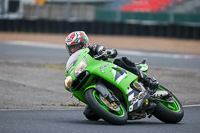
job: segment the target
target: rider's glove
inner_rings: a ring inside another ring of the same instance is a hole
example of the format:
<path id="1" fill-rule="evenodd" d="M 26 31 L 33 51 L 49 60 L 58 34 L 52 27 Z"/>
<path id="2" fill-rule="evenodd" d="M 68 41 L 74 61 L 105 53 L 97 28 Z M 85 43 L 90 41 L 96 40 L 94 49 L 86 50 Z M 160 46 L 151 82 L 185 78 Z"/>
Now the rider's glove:
<path id="1" fill-rule="evenodd" d="M 105 55 L 104 56 L 108 58 L 115 58 L 117 55 L 118 54 L 116 49 L 112 48 L 110 49 L 106 49 L 105 51 Z"/>
<path id="2" fill-rule="evenodd" d="M 101 55 L 103 52 L 104 50 L 105 52 L 106 48 L 98 44 L 96 44 L 92 46 L 92 50 L 95 56 L 96 55 Z"/>

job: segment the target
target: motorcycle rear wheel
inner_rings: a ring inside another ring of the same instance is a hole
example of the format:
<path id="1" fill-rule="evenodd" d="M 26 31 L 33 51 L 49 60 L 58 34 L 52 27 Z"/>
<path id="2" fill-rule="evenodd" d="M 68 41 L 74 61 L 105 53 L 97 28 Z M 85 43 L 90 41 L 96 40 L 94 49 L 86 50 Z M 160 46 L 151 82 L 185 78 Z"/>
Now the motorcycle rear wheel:
<path id="1" fill-rule="evenodd" d="M 154 111 L 153 115 L 160 120 L 166 123 L 177 123 L 181 121 L 184 115 L 184 111 L 182 106 L 181 104 L 174 94 L 170 93 L 172 94 L 172 98 L 174 102 L 173 103 L 169 103 L 162 101 L 158 101 L 156 102 L 157 106 Z M 160 86 L 158 90 L 162 90 L 170 92 L 169 91 L 169 90 L 162 86 Z"/>
<path id="2" fill-rule="evenodd" d="M 116 105 L 121 109 L 118 111 L 112 110 L 111 108 L 106 105 L 100 97 L 101 94 L 96 90 L 91 88 L 92 89 L 88 89 L 85 93 L 85 96 L 87 103 L 89 106 L 96 114 L 107 122 L 111 124 L 118 125 L 122 125 L 126 123 L 127 119 L 128 118 L 127 113 L 123 106 L 120 104 L 121 105 Z"/>

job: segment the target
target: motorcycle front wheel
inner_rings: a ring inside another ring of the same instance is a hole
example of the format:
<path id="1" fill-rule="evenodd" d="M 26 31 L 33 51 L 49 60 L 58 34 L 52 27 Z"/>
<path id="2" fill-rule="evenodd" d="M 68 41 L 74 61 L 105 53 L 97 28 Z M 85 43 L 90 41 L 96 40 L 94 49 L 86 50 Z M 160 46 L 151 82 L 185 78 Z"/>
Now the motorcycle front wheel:
<path id="1" fill-rule="evenodd" d="M 91 88 L 92 89 L 88 89 L 85 93 L 85 96 L 87 103 L 92 110 L 100 117 L 106 121 L 111 124 L 118 125 L 122 125 L 126 123 L 127 119 L 128 118 L 127 113 L 123 106 L 120 103 L 119 105 L 116 103 L 111 103 L 105 98 L 96 90 Z"/>
<path id="2" fill-rule="evenodd" d="M 177 123 L 181 121 L 184 115 L 184 111 L 182 106 L 181 104 L 174 94 L 172 94 L 169 90 L 162 86 L 160 86 L 158 90 L 161 90 L 166 91 L 171 94 L 171 101 L 167 102 L 166 103 L 164 99 L 159 99 L 161 100 L 156 102 L 157 106 L 154 110 L 154 111 L 153 115 L 160 120 L 166 123 Z"/>
<path id="3" fill-rule="evenodd" d="M 96 114 L 95 114 L 93 110 L 88 106 L 87 105 L 83 113 L 88 120 L 95 121 L 97 121 L 101 118 Z"/>

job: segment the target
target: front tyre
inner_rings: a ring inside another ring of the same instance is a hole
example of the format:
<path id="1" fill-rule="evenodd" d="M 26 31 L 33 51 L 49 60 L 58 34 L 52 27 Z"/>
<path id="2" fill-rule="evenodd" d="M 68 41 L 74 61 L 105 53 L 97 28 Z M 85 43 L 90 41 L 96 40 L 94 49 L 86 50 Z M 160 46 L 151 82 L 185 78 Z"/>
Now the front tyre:
<path id="1" fill-rule="evenodd" d="M 101 118 L 96 114 L 94 112 L 94 110 L 93 112 L 89 106 L 86 106 L 86 107 L 83 113 L 88 120 L 95 121 L 97 121 Z"/>
<path id="2" fill-rule="evenodd" d="M 89 89 L 85 92 L 85 96 L 87 103 L 92 110 L 100 117 L 109 123 L 116 125 L 122 125 L 126 123 L 127 119 L 128 118 L 127 113 L 123 106 L 121 104 L 119 105 L 115 104 L 117 107 L 118 105 L 117 110 L 113 109 L 107 105 L 112 105 L 111 104 L 111 103 L 109 104 L 108 101 L 106 102 L 102 100 L 102 96 L 97 90 L 93 89 Z"/>
<path id="3" fill-rule="evenodd" d="M 172 100 L 170 101 L 174 101 L 173 103 L 161 101 L 158 101 L 156 102 L 157 106 L 154 111 L 153 115 L 160 120 L 166 123 L 177 123 L 181 121 L 183 117 L 184 113 L 183 107 L 182 106 L 178 99 L 171 93 L 172 96 L 171 97 Z M 168 91 L 170 93 L 165 87 L 161 86 L 160 86 L 158 90 Z M 164 99 L 159 99 L 162 100 Z"/>

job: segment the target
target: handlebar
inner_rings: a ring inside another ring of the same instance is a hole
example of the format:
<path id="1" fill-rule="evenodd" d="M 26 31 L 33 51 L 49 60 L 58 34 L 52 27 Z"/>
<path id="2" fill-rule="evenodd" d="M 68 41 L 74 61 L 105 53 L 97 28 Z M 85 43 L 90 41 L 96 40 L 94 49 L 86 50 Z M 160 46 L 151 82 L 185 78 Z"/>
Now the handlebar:
<path id="1" fill-rule="evenodd" d="M 144 61 L 137 63 L 135 63 L 135 65 L 144 64 L 146 64 L 146 60 L 147 62 L 146 58 L 144 59 L 142 60 Z"/>

